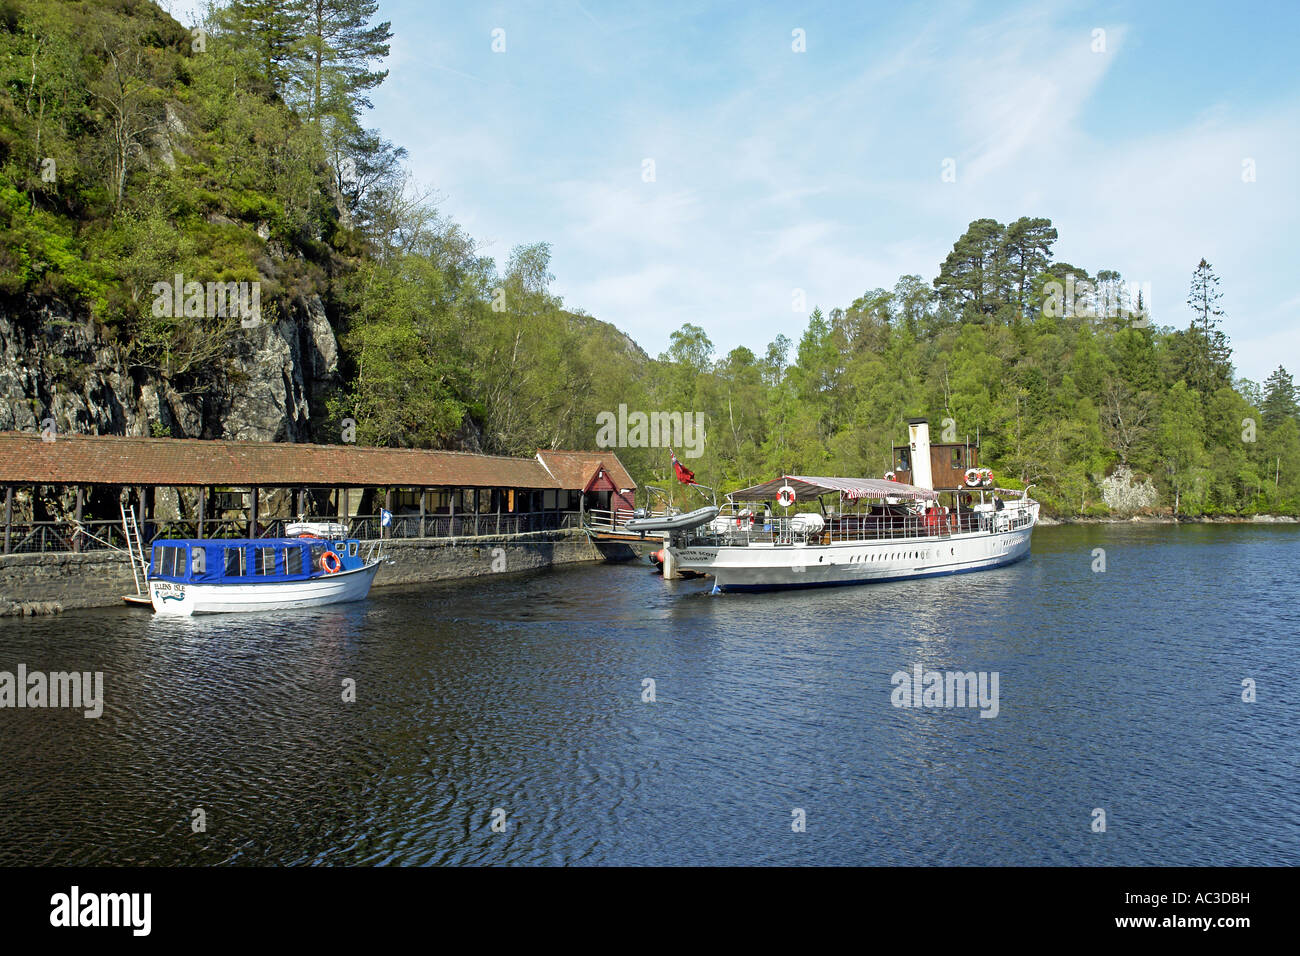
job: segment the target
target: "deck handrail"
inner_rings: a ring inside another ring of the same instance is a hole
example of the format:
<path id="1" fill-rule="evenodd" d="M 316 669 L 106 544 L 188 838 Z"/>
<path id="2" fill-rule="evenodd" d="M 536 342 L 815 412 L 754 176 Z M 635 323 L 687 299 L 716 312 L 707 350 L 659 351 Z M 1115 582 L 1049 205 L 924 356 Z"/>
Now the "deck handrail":
<path id="1" fill-rule="evenodd" d="M 998 511 L 986 510 L 904 515 L 892 514 L 867 515 L 850 513 L 829 516 L 820 530 L 808 531 L 793 526 L 793 516 L 754 514 L 745 515 L 733 514 L 720 515 L 713 523 L 694 530 L 685 544 L 706 546 L 721 545 L 741 546 L 761 545 L 824 544 L 843 542 L 864 542 L 947 539 L 959 534 L 1004 532 L 1029 526 L 1033 521 L 1033 512 L 1029 505 L 1015 502 Z"/>

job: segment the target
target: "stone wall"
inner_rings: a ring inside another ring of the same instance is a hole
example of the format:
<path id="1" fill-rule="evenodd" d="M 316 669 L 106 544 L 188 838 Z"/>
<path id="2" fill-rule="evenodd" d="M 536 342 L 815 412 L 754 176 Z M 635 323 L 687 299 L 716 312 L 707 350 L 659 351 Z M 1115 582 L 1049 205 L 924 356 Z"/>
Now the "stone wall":
<path id="1" fill-rule="evenodd" d="M 135 593 L 135 585 L 129 561 L 125 555 L 114 552 L 98 551 L 79 554 L 68 553 L 14 554 L 0 556 L 0 612 L 11 605 L 32 602 L 56 602 L 64 609 L 116 605 L 121 605 L 122 596 Z"/>
<path id="2" fill-rule="evenodd" d="M 387 560 L 376 576 L 375 587 L 529 571 L 553 565 L 626 559 L 633 555 L 625 546 L 594 546 L 584 534 L 569 532 L 543 532 L 531 535 L 445 539 L 394 540 L 385 543 Z M 122 596 L 136 593 L 129 561 L 125 555 L 114 552 L 14 554 L 0 556 L 0 608 L 31 602 L 56 602 L 65 609 L 121 605 Z"/>
<path id="3" fill-rule="evenodd" d="M 568 533 L 540 532 L 535 534 L 506 537 L 489 536 L 446 539 L 402 539 L 386 542 L 387 563 L 380 569 L 375 582 L 376 587 L 535 570 L 553 565 L 600 561 L 605 559 L 585 535 Z"/>

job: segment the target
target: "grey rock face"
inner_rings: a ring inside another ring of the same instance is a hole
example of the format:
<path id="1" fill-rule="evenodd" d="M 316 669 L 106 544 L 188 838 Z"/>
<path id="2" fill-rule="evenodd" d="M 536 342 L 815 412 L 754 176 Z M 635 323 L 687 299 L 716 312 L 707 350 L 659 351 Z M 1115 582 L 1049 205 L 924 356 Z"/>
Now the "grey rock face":
<path id="1" fill-rule="evenodd" d="M 293 303 L 285 315 L 251 329 L 237 328 L 224 359 L 201 388 L 193 388 L 131 363 L 123 347 L 101 340 L 89 318 L 56 301 L 28 299 L 0 303 L 0 430 L 37 431 L 52 417 L 58 433 L 147 435 L 166 434 L 175 437 L 303 441 L 312 439 L 312 409 L 319 410 L 323 394 L 337 383 L 339 351 L 320 296 L 314 296 Z"/>

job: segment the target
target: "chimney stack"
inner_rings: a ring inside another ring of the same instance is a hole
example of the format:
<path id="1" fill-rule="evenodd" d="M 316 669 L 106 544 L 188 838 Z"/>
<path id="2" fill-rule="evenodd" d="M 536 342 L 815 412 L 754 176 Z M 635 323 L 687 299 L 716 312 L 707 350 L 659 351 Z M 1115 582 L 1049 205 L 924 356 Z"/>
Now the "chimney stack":
<path id="1" fill-rule="evenodd" d="M 912 463 L 912 485 L 929 490 L 933 490 L 933 482 L 928 421 L 924 418 L 908 419 L 909 440 Z"/>

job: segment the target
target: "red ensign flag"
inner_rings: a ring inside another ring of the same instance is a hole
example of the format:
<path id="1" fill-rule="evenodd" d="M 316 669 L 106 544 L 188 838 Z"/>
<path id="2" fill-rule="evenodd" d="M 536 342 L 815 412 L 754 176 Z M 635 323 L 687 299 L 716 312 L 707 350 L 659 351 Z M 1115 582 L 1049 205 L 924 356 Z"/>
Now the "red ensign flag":
<path id="1" fill-rule="evenodd" d="M 675 452 L 670 448 L 671 461 L 677 478 L 681 482 L 687 484 L 695 484 L 695 477 L 693 472 L 682 465 L 675 454 Z"/>

